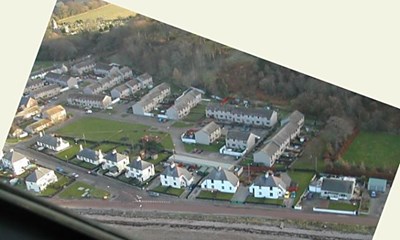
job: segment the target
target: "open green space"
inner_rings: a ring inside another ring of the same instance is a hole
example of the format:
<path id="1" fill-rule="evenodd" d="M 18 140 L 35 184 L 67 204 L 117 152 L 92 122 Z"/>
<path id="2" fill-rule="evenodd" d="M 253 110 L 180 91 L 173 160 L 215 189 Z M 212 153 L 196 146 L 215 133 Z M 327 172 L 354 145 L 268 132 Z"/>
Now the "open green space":
<path id="1" fill-rule="evenodd" d="M 223 201 L 230 201 L 232 198 L 234 194 L 232 193 L 225 193 L 217 191 L 212 191 L 214 192 L 208 191 L 202 191 L 198 194 L 197 198 L 200 199 L 220 200 Z"/>
<path id="2" fill-rule="evenodd" d="M 273 205 L 279 205 L 279 206 L 283 205 L 283 199 L 276 199 L 260 198 L 256 198 L 253 196 L 248 196 L 246 200 L 246 203 L 262 204 Z"/>
<path id="3" fill-rule="evenodd" d="M 191 110 L 188 116 L 187 116 L 182 120 L 189 122 L 195 122 L 199 121 L 205 117 L 205 113 L 206 105 L 201 103 L 200 102 L 197 106 L 192 109 Z"/>
<path id="4" fill-rule="evenodd" d="M 162 193 L 179 197 L 180 196 L 181 196 L 185 189 L 183 188 L 178 189 L 178 188 L 169 187 L 160 185 L 152 189 L 152 191 Z"/>
<path id="5" fill-rule="evenodd" d="M 132 143 L 130 144 L 138 143 L 141 138 L 147 135 L 153 137 L 158 136 L 163 147 L 167 149 L 172 149 L 173 145 L 172 140 L 169 134 L 164 132 L 153 131 L 147 126 L 135 123 L 128 123 L 122 122 L 89 117 L 87 117 L 72 123 L 58 130 L 57 133 L 63 136 L 78 138 L 99 142 L 108 140 L 123 143 Z M 110 149 L 101 149 L 105 152 Z"/>
<path id="6" fill-rule="evenodd" d="M 37 70 L 45 69 L 51 67 L 55 64 L 56 64 L 56 62 L 50 61 L 35 61 L 34 66 L 33 64 L 32 72 L 39 71 Z"/>
<path id="7" fill-rule="evenodd" d="M 377 132 L 360 132 L 348 149 L 346 153 L 344 154 L 343 158 L 346 162 L 360 164 L 363 162 L 365 166 L 372 167 L 379 167 L 395 169 L 399 166 L 400 162 L 400 135 L 396 135 L 392 134 Z"/>
<path id="8" fill-rule="evenodd" d="M 129 10 L 115 5 L 109 4 L 106 5 L 80 14 L 79 14 L 62 19 L 57 22 L 62 23 L 73 23 L 77 21 L 78 20 L 86 21 L 87 20 L 96 20 L 100 18 L 104 19 L 105 20 L 114 20 L 120 18 L 126 18 L 130 16 L 134 16 L 137 15 L 133 12 Z"/>
<path id="9" fill-rule="evenodd" d="M 94 149 L 97 150 L 101 149 L 102 154 L 103 153 L 106 153 L 112 151 L 112 150 L 117 148 L 117 145 L 115 144 L 101 144 Z"/>
<path id="10" fill-rule="evenodd" d="M 358 204 L 354 205 L 350 203 L 337 201 L 330 201 L 329 204 L 328 209 L 336 210 L 351 211 L 356 211 L 358 208 Z"/>
<path id="11" fill-rule="evenodd" d="M 292 181 L 294 181 L 298 183 L 298 191 L 296 192 L 296 196 L 294 200 L 294 205 L 296 205 L 300 198 L 302 193 L 307 189 L 311 180 L 314 175 L 315 174 L 311 172 L 295 171 L 287 171 L 288 175 L 290 176 Z"/>
<path id="12" fill-rule="evenodd" d="M 72 184 L 58 195 L 60 198 L 69 199 L 78 199 L 82 198 L 82 193 L 84 195 L 85 189 L 89 189 L 90 194 L 91 198 L 96 198 L 103 199 L 106 195 L 108 198 L 110 194 L 107 191 L 93 187 L 93 186 L 83 182 L 77 181 Z M 79 188 L 83 188 L 84 190 L 79 190 Z"/>
<path id="13" fill-rule="evenodd" d="M 190 144 L 184 143 L 184 147 L 186 152 L 190 153 L 195 149 L 200 149 L 209 152 L 219 152 L 219 149 L 224 145 L 224 141 L 223 140 L 219 140 L 217 144 L 217 141 L 209 145 L 197 144 Z"/>

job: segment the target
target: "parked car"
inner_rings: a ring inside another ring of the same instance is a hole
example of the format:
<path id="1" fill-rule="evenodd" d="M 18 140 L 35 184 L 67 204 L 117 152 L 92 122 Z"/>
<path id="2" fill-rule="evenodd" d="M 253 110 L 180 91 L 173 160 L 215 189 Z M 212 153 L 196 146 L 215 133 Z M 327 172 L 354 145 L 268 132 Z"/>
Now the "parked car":
<path id="1" fill-rule="evenodd" d="M 377 195 L 375 191 L 371 191 L 371 195 L 370 193 L 371 198 L 376 198 L 377 196 Z"/>
<path id="2" fill-rule="evenodd" d="M 294 199 L 296 196 L 296 192 L 293 191 L 292 193 L 291 191 L 290 198 Z"/>
<path id="3" fill-rule="evenodd" d="M 98 176 L 98 173 L 95 171 L 88 171 L 88 174 L 95 175 L 93 176 Z"/>
<path id="4" fill-rule="evenodd" d="M 60 173 L 63 173 L 64 171 L 64 169 L 60 167 L 56 167 L 56 171 Z"/>
<path id="5" fill-rule="evenodd" d="M 288 199 L 290 197 L 290 193 L 291 192 L 287 191 L 284 196 L 285 199 Z"/>
<path id="6" fill-rule="evenodd" d="M 149 196 L 156 197 L 157 197 L 161 195 L 159 193 L 150 191 L 149 193 L 148 191 Z"/>

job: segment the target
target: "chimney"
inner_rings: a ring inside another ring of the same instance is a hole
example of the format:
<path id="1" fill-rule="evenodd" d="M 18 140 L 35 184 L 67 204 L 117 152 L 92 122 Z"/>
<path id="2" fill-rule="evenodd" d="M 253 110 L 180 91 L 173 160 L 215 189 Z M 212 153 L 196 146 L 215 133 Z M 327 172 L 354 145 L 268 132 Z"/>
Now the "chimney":
<path id="1" fill-rule="evenodd" d="M 218 166 L 217 169 L 218 172 L 222 170 L 221 166 Z"/>
<path id="2" fill-rule="evenodd" d="M 80 151 L 84 150 L 83 149 L 83 147 L 81 143 L 80 145 L 79 148 L 80 146 Z"/>
<path id="3" fill-rule="evenodd" d="M 43 133 L 41 132 L 39 132 L 39 136 L 42 137 L 43 137 Z"/>
<path id="4" fill-rule="evenodd" d="M 9 151 L 12 153 L 13 151 L 14 153 L 14 149 L 12 147 Z"/>
<path id="5" fill-rule="evenodd" d="M 113 149 L 112 154 L 116 154 L 117 153 L 116 149 Z"/>
<path id="6" fill-rule="evenodd" d="M 265 175 L 266 178 L 270 177 L 268 176 L 273 176 L 273 172 L 271 171 L 267 171 Z"/>
<path id="7" fill-rule="evenodd" d="M 141 159 L 139 155 L 136 160 L 137 161 L 141 161 Z"/>
<path id="8" fill-rule="evenodd" d="M 172 168 L 175 168 L 176 166 L 175 162 L 172 161 L 170 164 L 171 169 Z"/>

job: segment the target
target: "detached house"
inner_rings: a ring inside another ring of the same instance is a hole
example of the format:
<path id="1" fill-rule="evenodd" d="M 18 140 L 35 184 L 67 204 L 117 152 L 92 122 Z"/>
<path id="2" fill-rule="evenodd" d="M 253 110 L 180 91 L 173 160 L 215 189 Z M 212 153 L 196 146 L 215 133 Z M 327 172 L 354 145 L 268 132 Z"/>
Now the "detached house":
<path id="1" fill-rule="evenodd" d="M 281 198 L 285 195 L 287 187 L 288 187 L 290 183 L 290 182 L 289 178 L 286 182 L 280 177 L 274 176 L 273 172 L 272 171 L 268 171 L 265 175 L 262 175 L 256 178 L 252 185 L 249 188 L 250 193 L 252 193 L 255 198 L 265 198 L 274 199 Z"/>
<path id="2" fill-rule="evenodd" d="M 104 157 L 100 149 L 96 151 L 88 148 L 83 148 L 81 144 L 80 146 L 80 150 L 76 156 L 78 160 L 79 160 L 90 163 L 96 165 L 98 165 L 104 162 Z"/>
<path id="3" fill-rule="evenodd" d="M 166 115 L 167 115 L 169 119 L 175 119 L 173 120 L 181 119 L 188 115 L 189 114 L 191 109 L 197 105 L 202 99 L 201 93 L 196 90 L 192 89 L 191 89 L 175 100 L 175 104 L 168 109 L 167 108 Z"/>
<path id="4" fill-rule="evenodd" d="M 257 141 L 259 137 L 256 135 L 252 133 L 247 131 L 247 132 L 233 130 L 229 130 L 231 131 L 228 131 L 226 136 L 225 143 L 226 148 L 243 151 L 243 150 L 250 149 L 254 146 Z"/>
<path id="5" fill-rule="evenodd" d="M 256 109 L 241 107 L 237 107 L 230 105 L 223 105 L 211 103 L 206 107 L 206 116 L 209 118 L 213 118 L 222 121 L 232 122 L 239 123 L 247 125 L 261 126 L 272 127 L 276 124 L 277 120 L 277 112 L 272 110 L 260 109 Z"/>
<path id="6" fill-rule="evenodd" d="M 221 129 L 219 125 L 212 121 L 206 125 L 201 129 L 199 131 L 195 132 L 195 137 L 196 143 L 202 144 L 209 145 L 219 138 L 220 138 L 221 134 Z"/>
<path id="7" fill-rule="evenodd" d="M 125 155 L 119 153 L 115 150 L 112 151 L 104 156 L 104 162 L 102 166 L 103 169 L 107 169 L 111 171 L 114 170 L 118 173 L 119 173 L 126 168 L 126 167 L 129 163 L 129 157 Z"/>
<path id="8" fill-rule="evenodd" d="M 71 88 L 77 86 L 77 78 L 63 74 L 56 73 L 52 72 L 46 73 L 45 80 L 51 83 L 57 84 L 61 86 L 62 87 L 67 87 Z"/>
<path id="9" fill-rule="evenodd" d="M 153 86 L 153 80 L 151 75 L 147 73 L 145 73 L 141 75 L 136 78 L 139 82 L 140 82 L 141 86 L 142 89 L 147 88 L 152 88 Z"/>
<path id="10" fill-rule="evenodd" d="M 42 114 L 43 117 L 48 119 L 52 121 L 51 122 L 55 123 L 60 122 L 65 120 L 67 116 L 66 111 L 61 105 L 56 105 L 56 106 L 49 108 L 48 109 L 43 111 Z"/>
<path id="11" fill-rule="evenodd" d="M 345 178 L 323 178 L 320 192 L 321 194 L 321 198 L 328 198 L 332 200 L 351 200 L 354 192 L 356 180 L 355 178 L 343 177 Z"/>
<path id="12" fill-rule="evenodd" d="M 186 187 L 192 184 L 193 180 L 194 179 L 192 174 L 185 169 L 185 168 L 177 166 L 174 162 L 171 162 L 164 170 L 160 175 L 160 181 L 162 186 L 169 186 L 175 188 L 179 188 Z"/>
<path id="13" fill-rule="evenodd" d="M 149 93 L 142 97 L 143 98 L 132 106 L 133 112 L 134 114 L 139 115 L 145 115 L 150 112 L 169 95 L 171 90 L 169 84 L 165 83 L 161 83 L 163 84 L 158 85 L 149 91 Z"/>
<path id="14" fill-rule="evenodd" d="M 55 137 L 51 135 L 45 134 L 47 135 L 43 135 L 41 131 L 38 139 L 37 140 L 36 144 L 41 147 L 44 147 L 51 150 L 58 152 L 64 150 L 70 146 L 69 142 L 64 140 L 60 137 Z"/>
<path id="15" fill-rule="evenodd" d="M 112 101 L 111 97 L 106 95 L 96 95 L 76 94 L 70 94 L 67 99 L 68 103 L 68 104 L 84 108 L 87 107 L 91 108 L 104 109 L 111 105 Z"/>
<path id="16" fill-rule="evenodd" d="M 27 190 L 32 191 L 39 193 L 47 188 L 48 185 L 50 184 L 58 181 L 58 179 L 54 171 L 46 168 L 39 167 L 32 173 L 27 177 L 25 181 L 27 189 Z"/>
<path id="17" fill-rule="evenodd" d="M 125 176 L 128 178 L 133 178 L 137 179 L 141 182 L 148 180 L 151 177 L 155 175 L 155 171 L 154 166 L 153 164 L 142 160 L 141 160 L 140 156 L 136 158 L 138 159 L 131 161 L 131 163 L 127 165 L 126 170 Z"/>
<path id="18" fill-rule="evenodd" d="M 12 170 L 15 175 L 19 175 L 25 172 L 25 168 L 30 164 L 29 159 L 28 159 L 22 154 L 18 152 L 14 151 L 14 149 L 10 149 L 2 158 L 1 160 L 4 167 L 9 169 Z"/>
<path id="19" fill-rule="evenodd" d="M 224 192 L 225 193 L 235 193 L 240 183 L 238 178 L 235 174 L 220 167 L 216 168 L 218 169 L 213 169 L 210 173 L 204 180 L 201 184 L 201 188 L 207 190 Z"/>

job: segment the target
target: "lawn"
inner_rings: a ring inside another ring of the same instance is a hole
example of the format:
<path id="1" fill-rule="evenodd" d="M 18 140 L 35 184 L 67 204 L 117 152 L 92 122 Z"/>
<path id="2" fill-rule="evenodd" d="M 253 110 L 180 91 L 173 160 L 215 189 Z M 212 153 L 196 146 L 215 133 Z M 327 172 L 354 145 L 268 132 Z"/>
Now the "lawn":
<path id="1" fill-rule="evenodd" d="M 110 195 L 107 191 L 93 187 L 93 186 L 83 182 L 78 181 L 72 184 L 66 189 L 59 194 L 60 199 L 61 198 L 68 199 L 78 199 L 82 198 L 82 195 L 85 191 L 85 189 L 90 189 L 90 194 L 92 198 L 97 198 L 101 199 L 105 196 L 109 196 Z M 79 188 L 84 188 L 84 190 L 79 190 Z"/>
<path id="2" fill-rule="evenodd" d="M 81 167 L 86 169 L 91 170 L 95 168 L 96 166 L 96 165 L 83 161 L 79 160 L 76 158 L 73 159 L 68 161 L 68 162 Z"/>
<path id="3" fill-rule="evenodd" d="M 319 172 L 323 172 L 325 168 L 325 164 L 323 160 L 323 156 L 322 156 L 325 149 L 325 146 L 321 137 L 322 136 L 318 136 L 313 138 L 307 142 L 305 146 L 303 151 L 303 155 L 294 162 L 292 166 L 293 169 L 304 169 L 315 170 L 316 167 Z M 317 158 L 317 163 L 316 161 Z"/>
<path id="4" fill-rule="evenodd" d="M 248 198 L 247 196 L 246 203 L 264 204 L 273 205 L 279 205 L 279 206 L 283 205 L 283 199 L 274 199 L 260 198 L 256 198 L 253 196 L 249 196 Z"/>
<path id="5" fill-rule="evenodd" d="M 200 199 L 221 200 L 222 201 L 230 201 L 232 198 L 234 194 L 232 193 L 226 193 L 215 191 L 214 192 L 208 191 L 202 191 L 198 194 L 197 198 Z"/>
<path id="6" fill-rule="evenodd" d="M 239 165 L 244 166 L 252 165 L 253 161 L 253 157 L 251 156 L 249 156 L 247 157 L 240 162 Z"/>
<path id="7" fill-rule="evenodd" d="M 71 143 L 70 141 L 70 147 L 67 149 L 58 153 L 57 153 L 56 157 L 63 160 L 70 159 L 76 155 L 80 150 L 80 144 Z M 88 146 L 84 144 L 83 144 L 82 145 L 84 148 Z"/>
<path id="8" fill-rule="evenodd" d="M 117 148 L 117 145 L 113 144 L 101 144 L 94 149 L 97 150 L 101 149 L 102 153 L 106 153 L 112 151 L 112 150 Z"/>
<path id="9" fill-rule="evenodd" d="M 360 133 L 349 147 L 348 151 L 344 154 L 343 159 L 351 163 L 355 163 L 359 164 L 364 161 L 365 166 L 374 167 L 384 167 L 393 169 L 397 169 L 400 163 L 400 135 L 394 135 L 385 133 L 371 132 L 360 132 Z"/>
<path id="10" fill-rule="evenodd" d="M 183 188 L 179 189 L 165 186 L 160 185 L 157 187 L 152 189 L 152 191 L 166 194 L 176 196 L 178 197 L 182 195 L 182 193 L 186 190 Z"/>
<path id="11" fill-rule="evenodd" d="M 179 128 L 189 128 L 193 126 L 193 124 L 184 122 L 182 121 L 177 121 L 171 125 L 172 127 Z"/>
<path id="12" fill-rule="evenodd" d="M 63 175 L 56 173 L 58 180 L 58 181 L 54 183 L 49 185 L 46 189 L 39 194 L 39 196 L 47 197 L 51 197 L 53 196 L 59 191 L 65 187 L 63 186 L 65 186 L 71 182 L 71 179 Z"/>
<path id="13" fill-rule="evenodd" d="M 296 192 L 296 196 L 293 202 L 294 202 L 294 205 L 296 205 L 300 198 L 302 193 L 307 189 L 311 180 L 314 175 L 315 174 L 311 172 L 295 171 L 289 171 L 288 174 L 291 178 L 293 182 L 294 181 L 298 183 L 298 191 Z"/>
<path id="14" fill-rule="evenodd" d="M 146 160 L 156 166 L 157 165 L 162 161 L 167 159 L 170 155 L 171 154 L 165 153 L 159 153 L 158 156 L 158 158 L 153 160 L 154 159 Z"/>
<path id="15" fill-rule="evenodd" d="M 135 123 L 128 123 L 103 119 L 88 117 L 72 123 L 58 130 L 57 133 L 63 136 L 67 136 L 77 138 L 84 138 L 88 140 L 101 142 L 106 140 L 124 143 L 138 143 L 141 138 L 146 135 L 151 136 L 159 136 L 161 139 L 161 144 L 165 147 L 163 148 L 172 149 L 173 147 L 172 139 L 168 133 L 160 132 L 157 131 L 153 132 L 147 126 Z M 105 151 L 109 149 L 101 149 Z"/>
<path id="16" fill-rule="evenodd" d="M 329 204 L 328 209 L 338 210 L 349 211 L 356 211 L 358 208 L 358 204 L 354 205 L 350 203 L 335 201 L 330 201 Z"/>
<path id="17" fill-rule="evenodd" d="M 58 21 L 60 23 L 73 23 L 77 21 L 78 20 L 86 21 L 87 20 L 95 20 L 99 18 L 103 18 L 105 20 L 112 20 L 120 18 L 126 18 L 130 16 L 134 16 L 137 15 L 133 12 L 129 10 L 115 5 L 109 4 L 104 6 L 103 6 L 86 12 L 65 18 Z"/>
<path id="18" fill-rule="evenodd" d="M 223 140 L 219 140 L 219 143 L 217 143 L 215 142 L 209 145 L 197 144 L 190 144 L 184 143 L 184 147 L 186 152 L 190 153 L 195 149 L 200 149 L 209 152 L 219 152 L 219 149 L 224 145 L 224 141 Z"/>
<path id="19" fill-rule="evenodd" d="M 197 106 L 192 109 L 191 110 L 188 116 L 187 116 L 183 119 L 184 121 L 193 122 L 197 122 L 201 120 L 201 119 L 205 117 L 205 113 L 206 105 L 204 104 L 199 103 Z"/>

